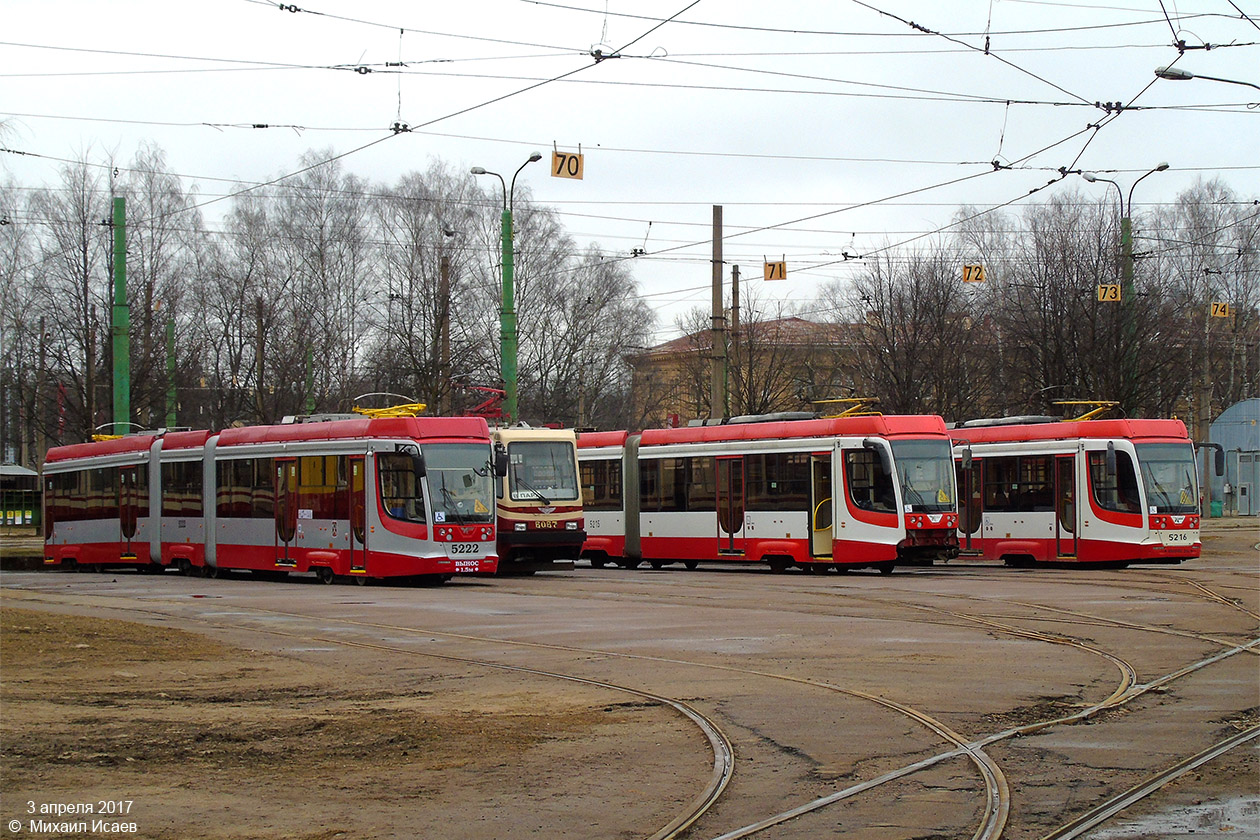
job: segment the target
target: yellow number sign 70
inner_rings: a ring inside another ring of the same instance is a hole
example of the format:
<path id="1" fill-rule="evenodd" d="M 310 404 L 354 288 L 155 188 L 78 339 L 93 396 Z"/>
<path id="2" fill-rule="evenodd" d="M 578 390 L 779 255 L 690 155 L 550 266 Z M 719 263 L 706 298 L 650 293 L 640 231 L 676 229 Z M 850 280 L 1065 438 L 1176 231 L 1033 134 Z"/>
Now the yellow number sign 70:
<path id="1" fill-rule="evenodd" d="M 552 163 L 552 176 L 579 180 L 583 179 L 584 157 L 583 153 L 565 153 L 553 150 Z"/>

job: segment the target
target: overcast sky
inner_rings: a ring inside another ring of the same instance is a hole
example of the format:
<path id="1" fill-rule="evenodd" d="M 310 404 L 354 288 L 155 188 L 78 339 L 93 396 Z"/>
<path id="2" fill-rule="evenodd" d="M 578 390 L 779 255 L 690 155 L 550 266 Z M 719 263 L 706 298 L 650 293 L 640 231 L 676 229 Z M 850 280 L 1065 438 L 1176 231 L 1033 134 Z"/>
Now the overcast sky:
<path id="1" fill-rule="evenodd" d="M 1022 204 L 1070 191 L 1117 200 L 1115 187 L 1071 177 L 1047 187 L 1061 167 L 1099 172 L 1124 187 L 1163 161 L 1172 167 L 1143 181 L 1133 193 L 1136 210 L 1171 201 L 1199 179 L 1222 178 L 1245 201 L 1260 197 L 1260 89 L 1204 79 L 1156 80 L 1154 68 L 1169 65 L 1200 75 L 1260 84 L 1260 0 L 1118 0 L 1111 4 L 1022 0 L 787 0 L 767 3 L 738 0 L 465 0 L 459 3 L 303 0 L 291 5 L 257 0 L 90 0 L 8 0 L 0 46 L 0 147 L 0 173 L 27 187 L 53 184 L 64 159 L 129 162 L 144 141 L 164 149 L 169 167 L 207 199 L 293 171 L 308 150 L 332 150 L 347 171 L 384 184 L 439 159 L 461 173 L 476 165 L 510 176 L 534 149 L 545 154 L 519 176 L 535 201 L 554 208 L 573 237 L 618 257 L 645 250 L 633 263 L 634 275 L 661 318 L 657 338 L 668 339 L 675 316 L 709 300 L 711 206 L 724 205 L 726 261 L 738 264 L 755 295 L 809 302 L 823 283 L 850 275 L 861 261 L 845 261 L 947 226 L 958 205 Z M 578 151 L 585 153 L 584 180 L 550 177 L 551 153 Z M 788 279 L 764 284 L 763 260 L 787 259 Z M 205 207 L 208 226 L 216 227 L 223 202 Z"/>

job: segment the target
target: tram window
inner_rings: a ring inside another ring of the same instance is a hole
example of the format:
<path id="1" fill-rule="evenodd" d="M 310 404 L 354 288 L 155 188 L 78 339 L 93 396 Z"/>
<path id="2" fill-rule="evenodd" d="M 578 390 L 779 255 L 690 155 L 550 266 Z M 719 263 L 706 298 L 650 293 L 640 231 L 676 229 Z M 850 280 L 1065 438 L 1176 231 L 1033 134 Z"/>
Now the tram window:
<path id="1" fill-rule="evenodd" d="M 346 455 L 304 456 L 299 459 L 298 508 L 311 510 L 314 519 L 347 519 L 349 514 L 347 490 L 348 483 Z"/>
<path id="2" fill-rule="evenodd" d="M 659 510 L 672 512 L 685 511 L 687 508 L 685 459 L 668 458 L 660 460 L 661 470 L 661 494 Z"/>
<path id="3" fill-rule="evenodd" d="M 113 519 L 119 517 L 118 490 L 118 468 L 97 468 L 88 470 L 88 504 L 83 518 L 88 520 Z"/>
<path id="4" fill-rule="evenodd" d="M 640 498 L 642 511 L 660 511 L 661 461 L 657 459 L 642 461 L 640 465 Z"/>
<path id="5" fill-rule="evenodd" d="M 1116 470 L 1114 475 L 1108 475 L 1106 467 L 1106 453 L 1101 451 L 1090 451 L 1088 457 L 1092 491 L 1099 506 L 1106 510 L 1131 513 L 1140 513 L 1141 509 L 1137 478 L 1133 461 L 1127 452 L 1116 449 Z"/>
<path id="6" fill-rule="evenodd" d="M 1048 512 L 1054 510 L 1053 486 L 1053 456 L 1017 456 L 984 458 L 984 509 L 990 511 L 1013 512 Z"/>
<path id="7" fill-rule="evenodd" d="M 715 458 L 707 456 L 686 459 L 687 469 L 686 510 L 691 511 L 711 512 L 716 510 L 716 491 Z"/>
<path id="8" fill-rule="evenodd" d="M 596 461 L 582 461 L 579 465 L 582 485 L 583 505 L 587 510 L 620 510 L 622 506 L 622 473 L 621 462 L 614 460 L 598 460 Z"/>
<path id="9" fill-rule="evenodd" d="M 197 461 L 181 461 L 161 463 L 161 489 L 162 515 L 175 517 L 184 516 L 199 517 L 203 515 L 203 496 L 201 484 L 201 462 Z"/>
<path id="10" fill-rule="evenodd" d="M 867 449 L 844 451 L 846 479 L 850 496 L 855 505 L 861 509 L 879 512 L 896 513 L 894 489 L 891 476 L 885 472 L 877 453 Z"/>
<path id="11" fill-rule="evenodd" d="M 65 473 L 53 474 L 49 479 L 49 492 L 46 498 L 46 503 L 55 521 L 77 521 L 85 518 L 86 500 L 86 471 L 74 471 Z"/>
<path id="12" fill-rule="evenodd" d="M 387 514 L 394 519 L 423 524 L 427 521 L 424 508 L 421 479 L 414 473 L 412 456 L 400 453 L 380 453 L 377 460 L 381 502 Z"/>
<path id="13" fill-rule="evenodd" d="M 746 457 L 747 478 L 746 482 L 747 508 L 751 510 L 771 511 L 802 510 L 807 507 L 809 496 L 809 455 L 805 453 L 773 453 L 750 455 Z"/>

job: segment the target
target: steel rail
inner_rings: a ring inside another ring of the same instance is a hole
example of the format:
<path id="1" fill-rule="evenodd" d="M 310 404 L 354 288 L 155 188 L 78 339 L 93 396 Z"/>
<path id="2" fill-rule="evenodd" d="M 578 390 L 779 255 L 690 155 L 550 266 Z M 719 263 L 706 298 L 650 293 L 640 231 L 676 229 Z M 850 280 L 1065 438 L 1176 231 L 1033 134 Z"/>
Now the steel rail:
<path id="1" fill-rule="evenodd" d="M 682 701 L 623 685 L 562 673 L 376 643 L 305 634 L 268 627 L 252 627 L 251 631 L 304 641 L 404 654 L 516 673 L 545 677 L 628 694 L 670 707 L 695 723 L 706 736 L 713 754 L 713 768 L 708 784 L 688 805 L 686 810 L 647 838 L 647 840 L 673 840 L 693 825 L 718 800 L 734 773 L 734 749 L 727 735 L 710 719 Z M 310 621 L 336 621 L 340 620 L 246 606 L 239 609 L 270 615 L 301 618 Z M 240 625 L 230 625 L 197 616 L 184 616 L 185 620 L 225 630 L 240 631 Z M 170 618 L 169 614 L 151 609 L 130 611 L 155 613 Z M 11 590 L 3 590 L 0 594 L 11 595 Z M 23 600 L 41 600 L 29 597 Z"/>
<path id="2" fill-rule="evenodd" d="M 967 739 L 925 713 L 883 697 L 816 680 L 784 674 L 696 661 L 546 643 L 528 642 L 342 618 L 332 618 L 244 605 L 238 605 L 236 611 L 311 621 L 330 621 L 344 625 L 516 647 L 586 654 L 597 653 L 608 657 L 671 664 L 785 681 L 843 694 L 874 703 L 912 719 L 955 746 L 955 750 L 927 760 L 928 767 L 946 757 L 965 756 L 976 766 L 985 784 L 985 805 L 983 817 L 971 840 L 997 840 L 1002 834 L 1010 813 L 1010 792 L 1006 777 L 994 760 L 983 751 L 983 746 Z M 672 705 L 673 701 L 633 689 L 581 678 L 479 660 L 465 659 L 448 655 L 345 640 L 300 635 L 270 628 L 261 628 L 266 632 L 287 637 L 394 651 L 512 671 L 539 674 L 627 691 Z M 724 735 L 720 735 L 729 756 L 720 787 L 715 789 L 713 781 L 696 802 L 705 799 L 704 810 L 711 806 L 725 787 L 733 771 L 733 750 Z M 660 831 L 679 823 L 673 834 L 654 835 L 648 840 L 668 840 L 684 830 L 703 814 L 703 809 L 684 821 L 685 814 Z M 169 618 L 169 614 L 152 609 L 123 608 L 131 612 L 147 612 Z M 191 620 L 221 628 L 227 626 L 194 616 Z M 715 778 L 720 764 L 719 749 L 714 746 Z M 786 821 L 792 817 L 772 818 L 768 825 Z M 106 599 L 110 596 L 94 595 L 79 598 Z M 815 810 L 823 805 L 810 803 L 806 810 Z M 27 599 L 38 600 L 32 593 L 22 592 Z M 907 770 L 889 778 L 896 778 L 914 771 Z M 241 630 L 239 624 L 226 629 Z"/>
<path id="3" fill-rule="evenodd" d="M 982 748 L 1011 738 L 1029 734 L 1057 725 L 1072 723 L 1087 719 L 1110 707 L 1102 704 L 1096 704 L 1075 714 L 1009 729 L 972 742 L 963 747 L 936 755 L 835 793 L 806 803 L 789 810 L 724 834 L 712 840 L 738 840 L 770 827 L 850 797 L 857 794 L 964 754 L 967 748 Z M 1154 688 L 1260 644 L 1260 638 L 1249 643 L 1190 665 L 1143 686 L 1137 687 L 1126 697 L 1110 705 L 1120 705 Z"/>
<path id="4" fill-rule="evenodd" d="M 1260 725 L 1256 725 L 1213 745 L 1205 750 L 1162 771 L 1041 838 L 1040 840 L 1072 840 L 1109 819 L 1126 808 L 1188 772 L 1197 768 L 1236 747 L 1260 736 Z"/>

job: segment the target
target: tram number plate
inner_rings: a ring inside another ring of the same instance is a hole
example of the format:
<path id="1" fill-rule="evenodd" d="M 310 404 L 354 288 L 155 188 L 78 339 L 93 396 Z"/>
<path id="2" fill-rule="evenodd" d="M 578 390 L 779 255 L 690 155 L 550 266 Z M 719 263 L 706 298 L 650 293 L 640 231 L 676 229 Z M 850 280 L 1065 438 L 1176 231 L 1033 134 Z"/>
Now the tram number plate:
<path id="1" fill-rule="evenodd" d="M 470 542 L 469 543 L 457 542 L 449 545 L 449 555 L 464 555 L 477 554 L 479 551 L 479 544 Z"/>
<path id="2" fill-rule="evenodd" d="M 1183 545 L 1191 545 L 1199 540 L 1199 531 L 1196 529 L 1192 530 L 1168 530 L 1160 532 L 1160 537 L 1162 544 L 1166 546 Z"/>

